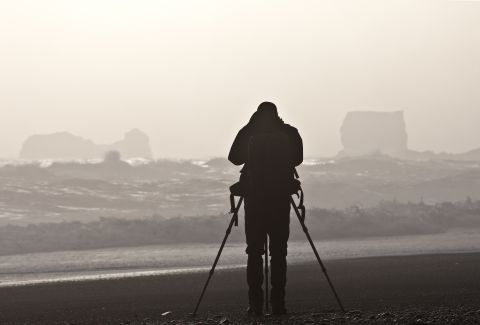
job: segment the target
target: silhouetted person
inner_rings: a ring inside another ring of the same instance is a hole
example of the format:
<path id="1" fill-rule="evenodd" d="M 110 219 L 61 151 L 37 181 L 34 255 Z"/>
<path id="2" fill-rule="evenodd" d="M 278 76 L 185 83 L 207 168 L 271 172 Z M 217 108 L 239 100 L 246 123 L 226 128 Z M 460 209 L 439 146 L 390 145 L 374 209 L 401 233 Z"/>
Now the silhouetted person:
<path id="1" fill-rule="evenodd" d="M 247 281 L 249 288 L 249 312 L 258 315 L 263 314 L 263 258 L 265 241 L 268 233 L 271 262 L 271 302 L 273 314 L 286 314 L 285 299 L 287 242 L 289 237 L 290 211 L 290 184 L 294 178 L 294 168 L 303 162 L 303 147 L 302 140 L 296 128 L 284 123 L 279 117 L 275 104 L 268 102 L 261 103 L 256 111 L 252 116 L 248 124 L 241 129 L 235 139 L 229 154 L 229 160 L 236 165 L 245 164 L 241 171 L 240 179 L 244 189 L 245 201 L 245 228 L 248 258 L 247 267 Z"/>

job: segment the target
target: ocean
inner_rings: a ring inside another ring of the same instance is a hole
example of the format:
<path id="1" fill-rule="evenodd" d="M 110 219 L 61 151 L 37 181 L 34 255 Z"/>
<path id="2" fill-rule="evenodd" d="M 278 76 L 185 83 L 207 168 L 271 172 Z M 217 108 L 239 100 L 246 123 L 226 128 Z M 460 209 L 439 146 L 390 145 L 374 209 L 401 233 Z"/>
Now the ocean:
<path id="1" fill-rule="evenodd" d="M 34 285 L 44 283 L 93 280 L 199 272 L 207 274 L 219 248 L 223 234 L 219 234 L 218 244 L 159 245 L 138 247 L 127 247 L 74 251 L 65 251 L 5 256 L 0 256 L 0 287 Z M 480 229 L 457 229 L 441 234 L 332 240 L 314 242 L 322 259 L 328 260 L 337 259 L 388 256 L 480 252 Z M 246 263 L 245 244 L 238 243 L 226 244 L 218 266 L 219 269 L 245 267 Z M 307 241 L 289 241 L 289 250 L 288 263 L 293 264 L 315 262 L 315 257 Z"/>

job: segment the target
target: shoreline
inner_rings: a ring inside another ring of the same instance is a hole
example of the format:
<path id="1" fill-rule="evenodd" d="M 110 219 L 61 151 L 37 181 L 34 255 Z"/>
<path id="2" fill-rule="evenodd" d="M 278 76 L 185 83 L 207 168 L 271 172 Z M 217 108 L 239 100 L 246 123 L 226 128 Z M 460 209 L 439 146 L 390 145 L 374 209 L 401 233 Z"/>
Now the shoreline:
<path id="1" fill-rule="evenodd" d="M 21 273 L 21 275 L 28 274 L 35 275 L 39 278 L 27 280 L 0 280 L 0 288 L 6 288 L 68 283 L 79 283 L 87 281 L 101 281 L 129 279 L 148 277 L 156 277 L 176 275 L 187 275 L 207 273 L 211 270 L 211 265 L 207 266 L 179 266 L 164 268 L 138 267 L 126 268 L 83 269 L 85 270 L 38 272 L 29 272 Z M 384 258 L 395 258 L 425 256 L 438 256 L 461 255 L 480 254 L 480 250 L 476 249 L 469 251 L 462 250 L 446 252 L 430 253 L 418 253 L 414 254 L 408 253 L 400 253 L 385 255 L 381 255 L 350 257 L 333 257 L 325 258 L 321 257 L 323 262 L 338 261 Z M 221 263 L 216 267 L 216 271 L 241 270 L 246 268 L 246 264 L 237 264 L 221 265 Z M 312 255 L 311 261 L 289 262 L 288 266 L 297 266 L 317 264 L 315 257 Z M 54 278 L 48 277 L 49 274 L 57 274 L 58 276 Z"/>

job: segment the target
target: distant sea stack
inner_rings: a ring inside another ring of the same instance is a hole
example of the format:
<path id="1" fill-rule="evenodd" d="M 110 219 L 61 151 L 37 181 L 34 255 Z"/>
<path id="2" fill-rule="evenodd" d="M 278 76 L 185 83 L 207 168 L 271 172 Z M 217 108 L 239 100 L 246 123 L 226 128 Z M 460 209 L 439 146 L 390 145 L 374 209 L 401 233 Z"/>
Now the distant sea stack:
<path id="1" fill-rule="evenodd" d="M 361 156 L 379 153 L 395 157 L 404 157 L 408 152 L 407 144 L 408 138 L 403 113 L 403 111 L 387 112 L 355 111 L 348 113 L 343 122 L 341 129 L 341 139 L 344 149 L 338 154 L 341 156 Z"/>
<path id="2" fill-rule="evenodd" d="M 143 132 L 137 129 L 133 129 L 125 134 L 124 139 L 111 144 L 104 145 L 102 144 L 96 144 L 92 141 L 72 134 L 67 132 L 62 132 L 44 135 L 34 135 L 29 137 L 23 144 L 20 154 L 20 158 L 25 159 L 82 159 L 103 158 L 108 151 L 117 151 L 121 154 L 122 158 L 146 158 L 151 159 L 153 157 L 149 142 L 149 137 Z"/>

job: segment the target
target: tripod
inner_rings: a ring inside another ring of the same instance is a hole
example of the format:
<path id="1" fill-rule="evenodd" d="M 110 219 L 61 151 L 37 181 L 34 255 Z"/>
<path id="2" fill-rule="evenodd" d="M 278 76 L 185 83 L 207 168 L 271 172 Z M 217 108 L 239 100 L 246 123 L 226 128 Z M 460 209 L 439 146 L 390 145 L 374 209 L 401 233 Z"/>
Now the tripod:
<path id="1" fill-rule="evenodd" d="M 321 259 L 305 224 L 305 208 L 303 204 L 303 192 L 300 188 L 300 193 L 299 195 L 300 201 L 298 205 L 296 205 L 294 199 L 290 196 L 290 202 L 295 212 L 303 230 L 321 268 L 342 312 L 346 312 L 336 291 L 324 265 Z M 236 205 L 235 204 L 234 194 L 230 194 L 231 209 L 232 217 L 218 252 L 200 296 L 192 316 L 196 316 L 197 312 L 202 301 L 207 288 L 213 275 L 226 242 L 231 232 L 233 225 L 238 226 L 238 214 L 244 199 L 242 195 Z M 266 309 L 268 312 L 268 273 L 269 269 L 268 264 L 268 237 L 267 235 L 265 245 L 265 267 L 266 289 L 266 302 L 267 306 Z"/>

